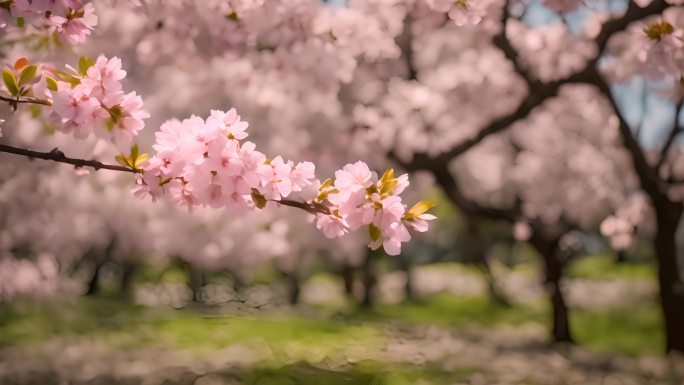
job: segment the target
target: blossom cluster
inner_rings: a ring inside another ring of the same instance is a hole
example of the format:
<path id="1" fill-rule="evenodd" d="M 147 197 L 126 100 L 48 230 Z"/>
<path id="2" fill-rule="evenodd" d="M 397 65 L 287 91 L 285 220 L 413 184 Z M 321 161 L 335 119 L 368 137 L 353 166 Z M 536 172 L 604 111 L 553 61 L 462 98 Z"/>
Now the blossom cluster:
<path id="1" fill-rule="evenodd" d="M 370 248 L 376 249 L 382 246 L 389 255 L 398 255 L 401 250 L 401 244 L 411 239 L 407 226 L 418 232 L 425 232 L 428 228 L 427 221 L 437 217 L 426 213 L 434 204 L 430 202 L 420 202 L 408 210 L 399 196 L 410 183 L 406 174 L 395 177 L 392 169 L 388 170 L 379 180 L 377 174 L 372 172 L 364 162 L 359 161 L 353 164 L 347 164 L 342 170 L 336 171 L 334 181 L 330 179 L 322 184 L 317 198 L 317 202 L 328 206 L 328 213 L 318 213 L 317 218 L 317 227 L 329 238 L 339 237 L 352 230 L 367 226 L 371 239 Z"/>
<path id="2" fill-rule="evenodd" d="M 441 13 L 446 13 L 451 20 L 458 26 L 473 25 L 479 24 L 486 14 L 486 5 L 483 0 L 426 0 L 428 7 L 432 10 Z"/>
<path id="3" fill-rule="evenodd" d="M 175 202 L 190 209 L 196 206 L 230 209 L 235 212 L 264 207 L 270 201 L 297 207 L 316 215 L 318 228 L 330 239 L 367 225 L 371 239 L 370 248 L 377 249 L 382 245 L 389 255 L 398 255 L 401 249 L 401 244 L 411 239 L 407 226 L 421 232 L 428 230 L 427 221 L 436 218 L 426 212 L 433 205 L 429 202 L 420 202 L 408 211 L 398 195 L 409 185 L 406 174 L 395 178 L 392 170 L 387 171 L 380 179 L 362 162 L 347 165 L 335 173 L 335 180 L 330 179 L 322 183 L 315 179 L 315 167 L 313 163 L 285 161 L 280 156 L 270 159 L 257 150 L 254 143 L 245 140 L 248 123 L 241 120 L 234 108 L 227 112 L 212 110 L 207 120 L 195 115 L 182 121 L 172 119 L 163 124 L 156 136 L 155 155 L 147 161 L 141 160 L 142 171 L 137 181 L 136 195 L 156 198 L 167 195 Z M 285 200 L 294 192 L 303 192 L 307 187 L 319 185 L 317 196 L 313 199 Z M 136 148 L 126 164 L 137 169 L 140 158 Z"/>
<path id="4" fill-rule="evenodd" d="M 679 80 L 684 74 L 684 32 L 667 21 L 662 20 L 651 23 L 642 30 L 645 36 L 645 41 L 642 49 L 638 57 L 641 62 L 645 63 L 645 75 L 654 80 L 661 80 L 665 78 L 672 78 Z"/>
<path id="5" fill-rule="evenodd" d="M 172 119 L 163 124 L 156 135 L 155 154 L 144 167 L 144 172 L 138 181 L 141 187 L 139 191 L 149 193 L 153 198 L 168 194 L 176 202 L 191 209 L 197 205 L 216 208 L 225 207 L 237 211 L 256 206 L 263 206 L 265 200 L 277 201 L 311 184 L 314 176 L 314 164 L 305 161 L 296 165 L 290 161 L 286 162 L 279 156 L 269 160 L 263 153 L 257 151 L 254 143 L 242 140 L 246 138 L 248 123 L 241 120 L 234 108 L 226 112 L 213 110 L 206 120 L 195 115 L 182 121 Z"/>
<path id="6" fill-rule="evenodd" d="M 89 2 L 82 0 L 14 0 L 0 3 L 0 28 L 12 25 L 21 28 L 28 26 L 40 29 L 54 30 L 64 42 L 71 44 L 79 44 L 84 43 L 86 38 L 91 32 L 99 20 L 94 13 L 94 6 Z"/>
<path id="7" fill-rule="evenodd" d="M 143 101 L 135 92 L 123 93 L 121 81 L 127 74 L 121 68 L 121 60 L 116 57 L 109 59 L 101 55 L 95 62 L 82 57 L 78 71 L 72 68 L 70 72 L 56 71 L 56 76 L 60 81 L 47 81 L 48 91 L 52 97 L 52 111 L 50 116 L 58 131 L 71 134 L 80 139 L 87 137 L 92 133 L 100 137 L 109 139 L 121 149 L 128 149 L 133 139 L 144 126 L 143 120 L 150 116 L 143 108 Z"/>
<path id="8" fill-rule="evenodd" d="M 601 222 L 600 229 L 601 234 L 609 239 L 612 247 L 617 250 L 625 250 L 631 248 L 635 242 L 638 232 L 643 229 L 648 232 L 649 227 L 653 227 L 653 212 L 648 200 L 645 196 L 640 194 L 629 197 L 622 207 L 619 208 L 614 214 L 607 217 Z"/>

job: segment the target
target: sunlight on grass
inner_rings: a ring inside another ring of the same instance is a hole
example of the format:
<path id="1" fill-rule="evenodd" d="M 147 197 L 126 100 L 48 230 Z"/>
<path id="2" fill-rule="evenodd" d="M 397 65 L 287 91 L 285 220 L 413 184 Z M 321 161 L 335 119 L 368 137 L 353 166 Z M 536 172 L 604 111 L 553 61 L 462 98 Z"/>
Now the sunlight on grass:
<path id="1" fill-rule="evenodd" d="M 599 279 L 613 279 L 617 278 L 628 279 L 643 279 L 652 280 L 656 277 L 654 265 L 644 263 L 630 263 L 632 262 L 617 263 L 612 255 L 595 255 L 583 257 L 571 263 L 568 269 L 568 276 L 576 278 Z"/>
<path id="2" fill-rule="evenodd" d="M 528 322 L 542 322 L 545 315 L 544 310 L 538 306 L 517 304 L 511 307 L 507 307 L 493 302 L 485 297 L 459 297 L 448 294 L 437 294 L 424 299 L 396 305 L 388 305 L 380 304 L 375 309 L 368 312 L 367 316 L 378 319 L 390 319 L 417 324 L 433 324 L 456 327 L 471 325 L 495 326 L 503 324 L 518 325 Z"/>
<path id="3" fill-rule="evenodd" d="M 175 346 L 199 352 L 204 352 L 227 347 L 232 344 L 257 340 L 265 342 L 277 354 L 286 354 L 291 357 L 296 357 L 301 354 L 305 356 L 316 351 L 322 354 L 356 344 L 361 344 L 369 350 L 378 349 L 384 340 L 381 333 L 370 326 L 358 326 L 320 320 L 311 320 L 283 315 L 268 315 L 229 317 L 231 316 L 213 316 L 205 317 L 187 312 L 182 312 L 175 317 L 156 320 L 151 325 L 154 331 L 160 334 L 161 338 Z"/>
<path id="4" fill-rule="evenodd" d="M 661 312 L 657 304 L 650 304 L 628 309 L 616 309 L 602 312 L 596 311 L 577 310 L 572 313 L 571 320 L 574 332 L 579 343 L 595 351 L 612 352 L 618 352 L 634 356 L 646 354 L 659 354 L 663 352 L 665 339 L 663 331 Z"/>

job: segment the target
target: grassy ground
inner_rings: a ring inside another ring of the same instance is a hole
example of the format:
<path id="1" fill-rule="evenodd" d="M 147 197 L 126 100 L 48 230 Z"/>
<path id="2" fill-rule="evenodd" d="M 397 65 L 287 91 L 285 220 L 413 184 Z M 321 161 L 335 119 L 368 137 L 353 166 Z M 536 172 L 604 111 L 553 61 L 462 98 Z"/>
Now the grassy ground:
<path id="1" fill-rule="evenodd" d="M 216 349 L 257 336 L 280 350 L 308 352 L 312 349 L 331 349 L 340 344 L 361 340 L 380 343 L 383 338 L 383 328 L 388 322 L 403 325 L 436 325 L 447 328 L 516 326 L 531 323 L 546 324 L 548 312 L 544 303 L 518 304 L 508 307 L 496 304 L 483 297 L 458 297 L 446 294 L 438 294 L 422 300 L 395 305 L 378 304 L 373 310 L 343 309 L 321 312 L 298 310 L 254 315 L 223 316 L 204 311 L 156 309 L 133 305 L 122 299 L 110 298 L 84 298 L 73 304 L 46 305 L 16 304 L 0 312 L 0 346 L 18 345 L 42 341 L 56 336 L 79 335 L 119 336 L 128 334 L 137 343 L 162 342 L 200 352 Z M 633 355 L 661 352 L 663 341 L 659 308 L 654 304 L 634 308 L 591 311 L 577 308 L 572 311 L 572 326 L 579 343 L 595 350 Z M 117 338 L 125 342 L 127 338 Z"/>
<path id="2" fill-rule="evenodd" d="M 304 306 L 288 309 L 226 315 L 218 308 L 192 306 L 179 310 L 139 306 L 117 297 L 82 298 L 70 303 L 65 302 L 0 304 L 0 383 L 4 383 L 2 361 L 8 357 L 19 360 L 16 351 L 42 352 L 52 343 L 59 350 L 64 345 L 95 342 L 128 355 L 154 347 L 163 352 L 185 352 L 198 361 L 215 359 L 235 347 L 246 347 L 245 353 L 237 349 L 238 361 L 258 352 L 247 364 L 220 366 L 211 370 L 211 375 L 225 380 L 227 384 L 280 385 L 348 384 L 365 385 L 453 384 L 463 382 L 489 370 L 490 362 L 461 360 L 467 355 L 448 365 L 427 360 L 412 361 L 409 357 L 387 355 L 388 345 L 396 345 L 397 331 L 405 337 L 430 327 L 463 334 L 470 330 L 491 331 L 504 329 L 514 334 L 532 324 L 547 327 L 548 309 L 545 301 L 524 304 L 516 303 L 511 307 L 496 304 L 484 297 L 465 297 L 438 293 L 423 299 L 395 305 L 380 304 L 368 311 L 347 305 Z M 641 304 L 637 306 L 597 310 L 571 309 L 571 324 L 577 341 L 590 351 L 611 357 L 657 355 L 663 351 L 663 337 L 659 310 L 656 304 Z M 571 276 L 592 279 L 652 279 L 652 269 L 643 265 L 616 265 L 608 256 L 576 260 L 569 271 Z M 527 356 L 521 352 L 520 366 L 556 354 L 550 350 Z M 493 358 L 499 355 L 498 340 L 489 341 Z M 178 381 L 169 384 L 197 381 L 173 374 Z M 415 349 L 425 345 L 419 338 Z M 525 383 L 547 383 L 531 380 Z M 152 362 L 158 357 L 146 357 Z"/>

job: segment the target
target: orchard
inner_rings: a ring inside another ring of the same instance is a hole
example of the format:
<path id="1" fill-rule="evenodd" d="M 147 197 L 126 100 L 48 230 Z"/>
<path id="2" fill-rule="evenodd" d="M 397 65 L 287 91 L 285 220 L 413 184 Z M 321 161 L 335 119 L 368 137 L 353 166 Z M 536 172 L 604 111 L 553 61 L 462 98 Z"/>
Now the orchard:
<path id="1" fill-rule="evenodd" d="M 0 0 L 0 384 L 559 384 L 574 383 L 679 384 L 684 382 L 684 159 L 684 6 L 679 0 L 91 0 Z"/>

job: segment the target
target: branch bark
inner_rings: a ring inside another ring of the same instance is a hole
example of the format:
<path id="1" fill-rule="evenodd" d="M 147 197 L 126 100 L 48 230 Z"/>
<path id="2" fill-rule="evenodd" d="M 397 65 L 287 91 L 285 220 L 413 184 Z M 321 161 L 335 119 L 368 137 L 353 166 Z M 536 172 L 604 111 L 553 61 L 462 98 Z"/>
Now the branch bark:
<path id="1" fill-rule="evenodd" d="M 55 148 L 49 152 L 41 152 L 12 146 L 3 144 L 0 144 L 0 152 L 3 152 L 18 155 L 25 156 L 32 159 L 36 159 L 51 160 L 57 162 L 71 164 L 78 168 L 83 167 L 91 167 L 97 170 L 103 169 L 126 172 L 133 173 L 138 173 L 142 170 L 135 170 L 123 166 L 107 164 L 101 162 L 93 159 L 88 160 L 68 157 L 59 149 Z"/>

